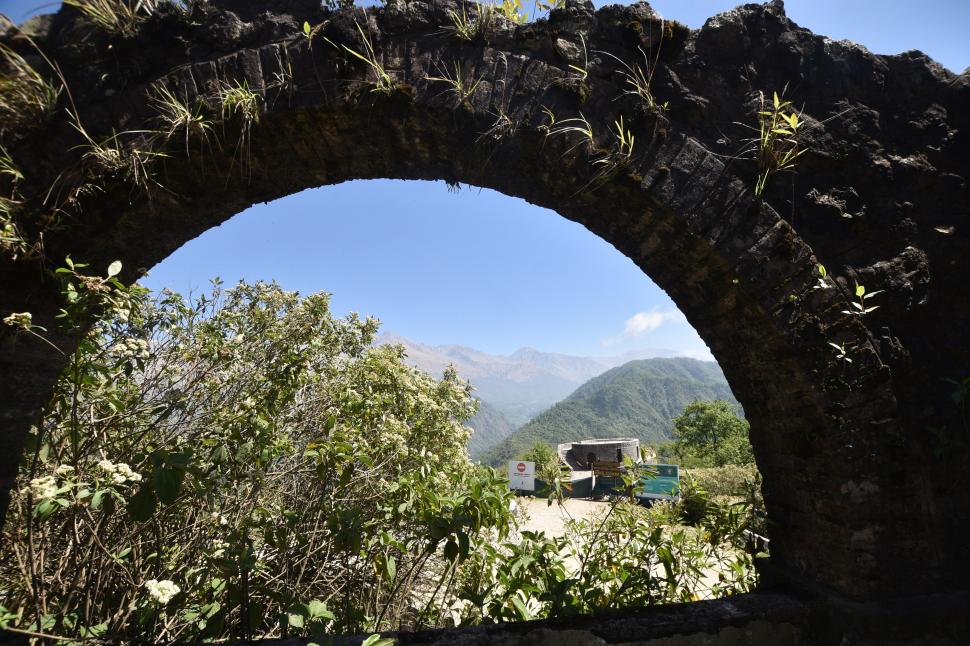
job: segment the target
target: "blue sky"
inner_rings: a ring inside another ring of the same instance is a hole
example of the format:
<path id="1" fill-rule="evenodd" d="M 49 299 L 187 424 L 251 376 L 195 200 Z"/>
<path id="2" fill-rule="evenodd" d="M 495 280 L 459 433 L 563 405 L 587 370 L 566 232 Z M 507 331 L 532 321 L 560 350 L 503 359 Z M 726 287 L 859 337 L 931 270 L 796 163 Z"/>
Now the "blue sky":
<path id="1" fill-rule="evenodd" d="M 188 244 L 153 269 L 144 283 L 153 288 L 169 287 L 182 291 L 205 289 L 210 278 L 218 275 L 231 284 L 240 278 L 275 280 L 286 288 L 306 293 L 323 290 L 333 293 L 333 309 L 338 313 L 354 311 L 379 317 L 384 328 L 426 343 L 459 343 L 496 353 L 509 353 L 522 346 L 581 355 L 615 354 L 637 348 L 669 348 L 704 357 L 707 348 L 664 293 L 627 259 L 595 235 L 549 211 L 491 191 L 465 188 L 450 194 L 441 182 L 369 181 L 315 189 L 252 208 Z M 787 0 L 785 9 L 796 23 L 831 37 L 855 40 L 878 54 L 920 49 L 957 73 L 970 65 L 970 49 L 965 33 L 970 21 L 970 0 L 925 0 L 919 3 L 903 0 Z M 708 16 L 737 6 L 735 0 L 657 0 L 650 4 L 665 16 L 698 28 Z M 0 11 L 19 22 L 45 3 L 35 0 L 0 0 Z"/>

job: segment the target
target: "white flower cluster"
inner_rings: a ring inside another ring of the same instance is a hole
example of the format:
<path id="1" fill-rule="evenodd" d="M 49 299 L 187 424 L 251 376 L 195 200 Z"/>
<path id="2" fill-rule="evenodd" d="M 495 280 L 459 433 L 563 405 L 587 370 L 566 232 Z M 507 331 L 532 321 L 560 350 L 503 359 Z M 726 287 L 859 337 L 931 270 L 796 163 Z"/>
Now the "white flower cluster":
<path id="1" fill-rule="evenodd" d="M 13 313 L 3 319 L 3 323 L 10 326 L 24 329 L 25 330 L 30 330 L 32 323 L 32 314 L 29 312 L 21 312 L 19 313 Z"/>
<path id="2" fill-rule="evenodd" d="M 22 489 L 21 493 L 25 494 L 30 493 L 38 500 L 45 500 L 53 498 L 56 494 L 59 487 L 57 479 L 70 477 L 75 471 L 73 467 L 69 465 L 64 464 L 57 466 L 54 470 L 54 476 L 49 475 L 32 479 L 27 486 Z"/>
<path id="3" fill-rule="evenodd" d="M 142 480 L 142 476 L 134 471 L 125 463 L 113 463 L 109 460 L 100 460 L 97 465 L 109 476 L 112 483 L 118 485 L 128 482 L 138 482 Z"/>
<path id="4" fill-rule="evenodd" d="M 176 595 L 182 590 L 171 580 L 157 580 L 153 579 L 145 582 L 144 586 L 153 600 L 160 604 L 165 605 Z"/>
<path id="5" fill-rule="evenodd" d="M 58 488 L 56 480 L 53 476 L 42 476 L 44 477 L 35 478 L 30 481 L 27 487 L 22 490 L 23 494 L 32 493 L 35 499 L 42 500 L 53 498 L 56 494 Z"/>
<path id="6" fill-rule="evenodd" d="M 129 338 L 112 345 L 109 349 L 109 354 L 116 357 L 127 357 L 144 359 L 148 359 L 150 355 L 148 347 L 148 341 L 144 339 L 135 339 Z"/>

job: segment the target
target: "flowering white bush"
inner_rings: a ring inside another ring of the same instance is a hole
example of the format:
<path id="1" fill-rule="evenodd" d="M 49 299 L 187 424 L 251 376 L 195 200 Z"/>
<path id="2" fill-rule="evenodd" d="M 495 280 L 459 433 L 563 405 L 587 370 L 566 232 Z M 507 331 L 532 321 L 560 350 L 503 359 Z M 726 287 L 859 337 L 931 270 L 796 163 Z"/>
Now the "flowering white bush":
<path id="1" fill-rule="evenodd" d="M 469 386 L 450 371 L 441 381 L 406 366 L 401 348 L 371 347 L 377 321 L 353 317 L 334 319 L 325 293 L 302 298 L 271 285 L 243 285 L 187 305 L 176 293 L 162 293 L 155 305 L 135 296 L 123 302 L 119 315 L 105 318 L 82 343 L 60 382 L 36 440 L 43 446 L 21 470 L 22 488 L 34 494 L 29 509 L 26 496 L 18 496 L 8 514 L 3 540 L 20 556 L 0 564 L 0 604 L 17 615 L 23 628 L 43 626 L 74 641 L 104 633 L 133 644 L 234 639 L 245 622 L 251 635 L 287 637 L 331 632 L 362 632 L 414 620 L 405 614 L 415 588 L 432 586 L 442 574 L 441 553 L 447 543 L 451 560 L 493 527 L 507 527 L 507 488 L 488 471 L 474 471 L 464 450 L 469 431 L 462 423 L 476 410 Z M 34 598 L 46 599 L 41 615 Z M 243 617 L 243 598 L 251 610 Z"/>
<path id="2" fill-rule="evenodd" d="M 174 596 L 178 594 L 181 590 L 172 580 L 157 580 L 153 579 L 145 582 L 144 586 L 147 590 L 151 598 L 156 602 L 162 605 L 168 604 Z"/>
<path id="3" fill-rule="evenodd" d="M 463 424 L 476 408 L 469 385 L 448 369 L 440 380 L 406 366 L 401 347 L 371 347 L 376 321 L 332 317 L 324 293 L 302 298 L 271 285 L 242 285 L 191 304 L 168 292 L 156 304 L 126 299 L 124 317 L 112 318 L 79 345 L 32 440 L 36 448 L 20 470 L 21 486 L 34 495 L 14 497 L 1 540 L 16 557 L 0 561 L 0 602 L 20 628 L 63 636 L 65 644 L 109 634 L 112 641 L 132 643 L 219 642 L 240 637 L 284 638 L 515 618 L 517 598 L 524 608 L 551 613 L 564 606 L 542 602 L 556 589 L 577 613 L 608 603 L 614 581 L 596 583 L 610 594 L 577 595 L 559 566 L 545 572 L 551 587 L 525 598 L 516 577 L 536 579 L 543 556 L 538 541 L 521 546 L 522 560 L 511 559 L 504 543 L 513 523 L 508 485 L 491 470 L 472 466 L 464 450 L 470 431 Z M 591 577 L 614 571 L 606 549 L 585 571 Z M 661 601 L 685 590 L 675 583 L 653 588 Z M 130 349 L 145 359 L 118 361 L 108 348 Z M 628 564 L 647 554 L 631 545 Z M 620 603 L 642 599 L 624 588 Z M 414 598 L 429 599 L 420 608 L 412 607 Z"/>
<path id="4" fill-rule="evenodd" d="M 22 312 L 20 313 L 12 313 L 3 319 L 3 323 L 10 326 L 24 329 L 25 330 L 30 330 L 32 323 L 32 314 L 29 312 Z"/>
<path id="5" fill-rule="evenodd" d="M 127 338 L 111 346 L 108 351 L 112 356 L 120 358 L 133 358 L 145 360 L 149 358 L 150 354 L 148 341 L 141 338 Z"/>
<path id="6" fill-rule="evenodd" d="M 25 493 L 31 493 L 36 500 L 46 500 L 52 498 L 57 494 L 58 488 L 56 480 L 53 476 L 44 476 L 30 480 L 29 485 L 22 491 Z"/>
<path id="7" fill-rule="evenodd" d="M 120 485 L 129 482 L 141 482 L 142 476 L 132 470 L 128 464 L 124 463 L 114 463 L 106 459 L 98 462 L 98 467 L 103 470 L 113 484 Z"/>

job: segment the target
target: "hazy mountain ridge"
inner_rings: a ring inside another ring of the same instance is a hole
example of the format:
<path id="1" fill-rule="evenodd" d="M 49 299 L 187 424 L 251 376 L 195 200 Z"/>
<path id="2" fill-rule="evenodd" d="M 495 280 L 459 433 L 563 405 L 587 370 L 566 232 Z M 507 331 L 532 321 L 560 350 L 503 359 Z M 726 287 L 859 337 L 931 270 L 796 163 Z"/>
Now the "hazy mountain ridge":
<path id="1" fill-rule="evenodd" d="M 375 344 L 399 344 L 405 346 L 408 364 L 435 375 L 440 375 L 449 364 L 454 365 L 460 375 L 476 387 L 476 396 L 502 413 L 513 426 L 520 426 L 556 402 L 563 399 L 588 380 L 614 367 L 635 359 L 677 356 L 677 351 L 665 349 L 644 349 L 613 357 L 583 357 L 544 352 L 531 348 L 522 348 L 509 355 L 495 355 L 457 344 L 434 346 L 420 343 L 394 333 L 383 333 L 376 339 Z"/>
<path id="2" fill-rule="evenodd" d="M 690 401 L 722 399 L 737 403 L 717 363 L 685 358 L 655 358 L 628 362 L 591 379 L 563 400 L 542 413 L 480 456 L 484 463 L 497 464 L 517 457 L 539 440 L 551 445 L 578 439 L 597 437 L 636 437 L 647 443 L 658 443 L 670 438 L 673 420 Z"/>
<path id="3" fill-rule="evenodd" d="M 485 451 L 515 432 L 516 428 L 502 413 L 485 401 L 479 400 L 479 411 L 466 423 L 474 431 L 467 444 L 470 457 L 476 459 Z"/>

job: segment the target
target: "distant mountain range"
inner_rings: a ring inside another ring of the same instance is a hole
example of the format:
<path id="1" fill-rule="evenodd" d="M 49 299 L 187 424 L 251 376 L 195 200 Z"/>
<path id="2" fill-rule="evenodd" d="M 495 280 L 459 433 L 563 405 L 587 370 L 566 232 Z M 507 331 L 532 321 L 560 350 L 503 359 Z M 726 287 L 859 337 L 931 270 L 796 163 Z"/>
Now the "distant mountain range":
<path id="1" fill-rule="evenodd" d="M 614 367 L 636 359 L 678 356 L 676 351 L 664 349 L 644 349 L 612 357 L 582 357 L 543 352 L 530 348 L 523 348 L 508 356 L 490 354 L 461 345 L 427 345 L 393 333 L 384 333 L 376 339 L 376 344 L 401 344 L 407 349 L 407 363 L 438 377 L 449 364 L 454 365 L 460 375 L 476 387 L 475 395 L 504 416 L 513 427 L 521 426 L 533 417 L 567 396 L 586 381 Z"/>
<path id="2" fill-rule="evenodd" d="M 470 457 L 477 460 L 485 451 L 515 432 L 516 428 L 503 414 L 487 402 L 479 400 L 479 412 L 466 423 L 474 431 L 467 445 Z"/>
<path id="3" fill-rule="evenodd" d="M 565 398 L 477 457 L 486 464 L 498 465 L 507 460 L 516 459 L 538 441 L 554 447 L 559 443 L 586 438 L 635 437 L 651 445 L 668 440 L 672 430 L 672 419 L 680 414 L 686 405 L 695 400 L 722 399 L 737 403 L 717 363 L 684 358 L 654 358 L 627 362 L 591 379 Z"/>

